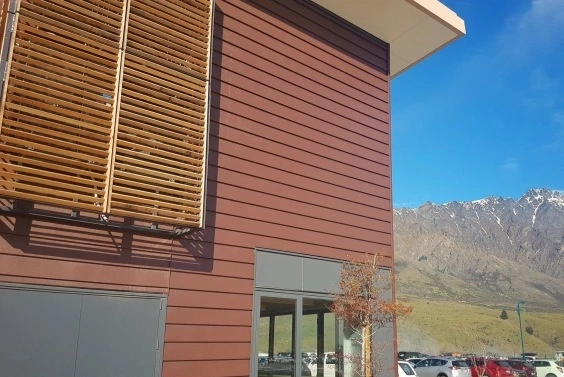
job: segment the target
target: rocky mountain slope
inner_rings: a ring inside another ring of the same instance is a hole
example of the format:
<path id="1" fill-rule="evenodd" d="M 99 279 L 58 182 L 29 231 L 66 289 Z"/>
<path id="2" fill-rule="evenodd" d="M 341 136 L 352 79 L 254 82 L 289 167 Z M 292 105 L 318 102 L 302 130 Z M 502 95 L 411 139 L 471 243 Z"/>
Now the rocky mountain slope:
<path id="1" fill-rule="evenodd" d="M 564 309 L 564 193 L 545 189 L 532 189 L 517 200 L 510 198 L 491 197 L 471 202 L 453 202 L 441 205 L 427 203 L 415 209 L 400 208 L 394 210 L 394 222 L 396 265 L 399 273 L 398 288 L 399 295 L 416 297 L 441 298 L 495 305 L 508 305 L 523 299 L 541 309 Z"/>

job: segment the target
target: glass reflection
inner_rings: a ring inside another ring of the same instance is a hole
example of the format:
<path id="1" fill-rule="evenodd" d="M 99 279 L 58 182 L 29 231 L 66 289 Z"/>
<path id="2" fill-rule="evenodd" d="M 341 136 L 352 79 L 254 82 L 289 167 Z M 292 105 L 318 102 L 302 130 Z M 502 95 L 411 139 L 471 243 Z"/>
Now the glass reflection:
<path id="1" fill-rule="evenodd" d="M 296 303 L 295 299 L 272 297 L 261 297 L 260 308 L 259 342 L 258 347 L 258 376 L 268 376 L 272 377 L 285 376 L 295 376 L 295 345 Z"/>
<path id="2" fill-rule="evenodd" d="M 318 299 L 304 298 L 303 303 L 301 340 L 302 348 L 302 375 L 325 377 L 333 377 L 340 376 L 340 363 L 338 357 L 340 353 L 338 345 L 338 323 L 335 318 L 334 314 L 329 312 L 331 301 Z M 303 373 L 304 363 L 308 370 L 307 374 Z"/>

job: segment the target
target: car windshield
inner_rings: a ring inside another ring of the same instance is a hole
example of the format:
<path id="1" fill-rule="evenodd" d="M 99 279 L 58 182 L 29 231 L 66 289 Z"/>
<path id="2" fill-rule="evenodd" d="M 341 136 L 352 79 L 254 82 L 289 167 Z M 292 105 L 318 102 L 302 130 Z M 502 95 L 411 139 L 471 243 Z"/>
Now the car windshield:
<path id="1" fill-rule="evenodd" d="M 504 367 L 510 367 L 510 365 L 505 361 L 496 361 L 494 362 L 497 366 Z"/>
<path id="2" fill-rule="evenodd" d="M 454 367 L 459 367 L 464 368 L 462 367 L 467 367 L 469 366 L 467 362 L 463 360 L 455 360 L 451 362 Z"/>

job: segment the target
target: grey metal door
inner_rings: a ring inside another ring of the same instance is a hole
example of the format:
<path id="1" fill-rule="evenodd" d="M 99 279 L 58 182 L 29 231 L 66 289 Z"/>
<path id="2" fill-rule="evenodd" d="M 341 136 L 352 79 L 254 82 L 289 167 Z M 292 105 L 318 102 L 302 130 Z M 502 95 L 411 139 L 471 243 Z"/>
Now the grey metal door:
<path id="1" fill-rule="evenodd" d="M 97 376 L 136 377 L 160 377 L 166 300 L 162 295 L 141 295 L 101 291 L 51 289 L 43 287 L 11 286 L 0 286 L 0 367 L 3 375 L 13 377 L 92 377 Z"/>

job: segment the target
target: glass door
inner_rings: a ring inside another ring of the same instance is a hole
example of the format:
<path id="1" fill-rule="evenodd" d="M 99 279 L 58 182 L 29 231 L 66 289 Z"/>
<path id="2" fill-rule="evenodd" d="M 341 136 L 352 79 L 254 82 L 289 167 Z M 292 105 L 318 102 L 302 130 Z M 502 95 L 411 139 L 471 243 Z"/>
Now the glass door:
<path id="1" fill-rule="evenodd" d="M 265 292 L 257 292 L 255 299 L 255 317 L 253 326 L 254 336 L 254 351 L 252 376 L 267 377 L 298 377 L 302 376 L 323 377 L 342 377 L 345 364 L 343 358 L 343 326 L 330 311 L 331 300 L 326 297 L 307 297 L 297 294 L 289 294 Z"/>
<path id="2" fill-rule="evenodd" d="M 279 377 L 286 376 L 295 376 L 296 368 L 296 353 L 297 349 L 296 334 L 297 318 L 296 314 L 297 298 L 260 296 L 260 309 L 258 324 L 255 330 L 259 333 L 255 335 L 257 358 L 257 376 Z"/>

